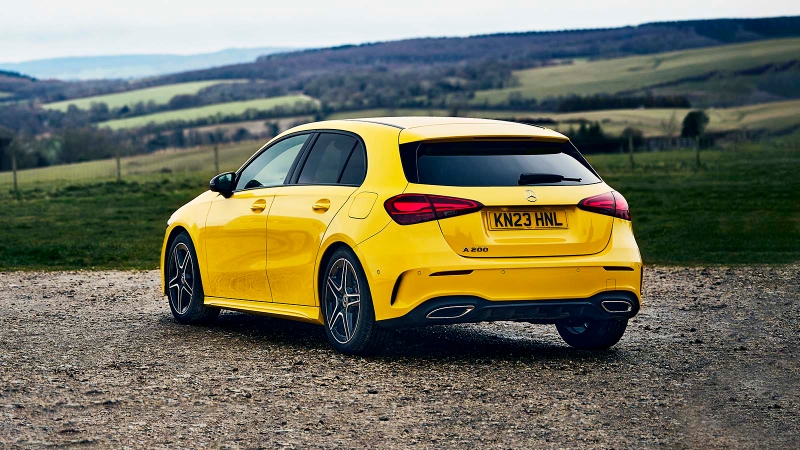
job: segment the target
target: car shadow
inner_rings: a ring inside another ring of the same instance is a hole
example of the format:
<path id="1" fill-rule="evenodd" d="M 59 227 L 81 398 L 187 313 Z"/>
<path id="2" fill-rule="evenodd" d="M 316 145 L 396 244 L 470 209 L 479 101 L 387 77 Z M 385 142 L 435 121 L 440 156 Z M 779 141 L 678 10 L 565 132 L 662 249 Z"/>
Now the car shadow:
<path id="1" fill-rule="evenodd" d="M 398 363 L 426 361 L 471 362 L 513 360 L 537 360 L 581 362 L 609 362 L 618 360 L 622 357 L 619 350 L 591 351 L 575 350 L 551 337 L 545 336 L 546 325 L 519 325 L 498 331 L 497 326 L 485 326 L 481 324 L 432 326 L 391 332 L 382 351 L 368 358 Z M 328 342 L 324 329 L 318 325 L 230 311 L 220 315 L 214 325 L 204 328 L 205 333 L 224 333 L 257 345 L 279 345 L 300 353 L 310 350 L 335 352 Z M 541 334 L 536 333 L 537 328 L 541 330 Z"/>

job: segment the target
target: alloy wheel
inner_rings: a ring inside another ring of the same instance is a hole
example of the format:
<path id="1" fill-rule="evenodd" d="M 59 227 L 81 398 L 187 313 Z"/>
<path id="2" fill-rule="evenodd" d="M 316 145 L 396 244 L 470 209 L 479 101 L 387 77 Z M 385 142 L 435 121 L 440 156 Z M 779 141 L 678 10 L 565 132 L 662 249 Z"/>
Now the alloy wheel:
<path id="1" fill-rule="evenodd" d="M 340 258 L 332 266 L 327 276 L 324 300 L 325 301 L 326 323 L 334 339 L 341 344 L 346 344 L 352 339 L 356 332 L 359 322 L 360 300 L 360 288 L 357 275 L 352 263 L 345 258 Z"/>
<path id="2" fill-rule="evenodd" d="M 169 297 L 171 305 L 178 314 L 184 314 L 189 308 L 193 294 L 194 282 L 194 267 L 190 250 L 186 244 L 179 242 L 175 246 L 170 257 L 169 268 L 170 279 L 168 286 Z"/>

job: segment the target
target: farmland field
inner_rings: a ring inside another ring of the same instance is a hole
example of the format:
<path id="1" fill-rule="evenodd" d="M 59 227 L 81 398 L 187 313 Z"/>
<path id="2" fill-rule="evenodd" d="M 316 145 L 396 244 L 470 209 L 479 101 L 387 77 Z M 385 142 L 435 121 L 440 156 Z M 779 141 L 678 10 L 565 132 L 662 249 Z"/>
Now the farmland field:
<path id="1" fill-rule="evenodd" d="M 185 121 L 217 116 L 240 114 L 249 109 L 268 110 L 280 106 L 290 107 L 298 103 L 304 103 L 317 102 L 313 98 L 303 95 L 287 95 L 283 96 L 244 101 L 229 102 L 171 111 L 161 112 L 147 115 L 101 122 L 97 126 L 115 129 L 123 129 L 141 127 L 151 123 L 159 124 L 174 121 Z"/>
<path id="2" fill-rule="evenodd" d="M 582 95 L 636 91 L 649 87 L 704 76 L 714 72 L 729 74 L 734 72 L 766 65 L 786 63 L 800 59 L 800 38 L 761 41 L 752 43 L 727 45 L 723 46 L 597 61 L 550 67 L 521 70 L 514 73 L 520 85 L 515 87 L 477 92 L 473 102 L 494 104 L 506 101 L 511 93 L 518 92 L 524 97 L 541 99 L 575 94 Z M 711 84 L 706 89 L 720 89 L 725 87 Z"/>
<path id="3" fill-rule="evenodd" d="M 0 99 L 6 98 L 11 96 L 13 95 L 12 93 L 0 91 Z"/>
<path id="4" fill-rule="evenodd" d="M 622 109 L 566 113 L 557 113 L 538 111 L 470 110 L 463 114 L 472 117 L 511 119 L 545 119 L 557 121 L 559 125 L 545 125 L 548 127 L 566 133 L 571 126 L 570 122 L 576 122 L 583 120 L 602 123 L 604 133 L 618 134 L 628 126 L 639 128 L 648 136 L 665 134 L 660 126 L 663 121 L 669 121 L 674 112 L 678 126 L 690 109 Z M 780 131 L 800 126 L 800 100 L 785 101 L 730 108 L 718 108 L 706 110 L 710 120 L 708 127 L 710 132 L 727 131 L 738 129 Z M 342 119 L 359 117 L 402 116 L 447 116 L 448 111 L 441 109 L 374 109 L 334 114 L 329 118 Z"/>
<path id="5" fill-rule="evenodd" d="M 210 86 L 221 84 L 246 82 L 246 80 L 210 80 L 202 81 L 171 84 L 116 93 L 74 99 L 51 103 L 43 105 L 44 108 L 63 111 L 67 110 L 70 105 L 74 105 L 80 109 L 89 109 L 92 103 L 105 103 L 110 108 L 119 108 L 127 105 L 131 107 L 139 102 L 147 103 L 151 100 L 157 104 L 166 104 L 174 95 L 194 94 Z"/>
<path id="6" fill-rule="evenodd" d="M 213 151 L 211 147 L 202 147 L 198 148 L 162 150 L 154 153 L 121 158 L 121 171 L 124 179 L 141 181 L 157 174 L 188 174 L 196 178 L 209 178 L 213 175 Z M 22 170 L 18 174 L 18 181 L 21 189 L 33 189 L 37 187 L 88 183 L 114 180 L 116 176 L 116 162 L 113 158 L 72 164 Z M 265 143 L 261 141 L 252 141 L 235 144 L 219 146 L 220 171 L 235 170 Z M 11 172 L 0 172 L 0 191 L 5 192 L 11 188 L 13 180 Z"/>
<path id="7" fill-rule="evenodd" d="M 701 152 L 703 167 L 695 167 L 693 151 L 636 153 L 636 168 L 630 169 L 626 154 L 590 155 L 589 160 L 612 187 L 624 193 L 631 206 L 636 233 L 646 264 L 776 264 L 800 261 L 800 203 L 795 194 L 800 188 L 800 180 L 795 173 L 800 161 L 799 134 L 791 139 Z M 0 270 L 35 268 L 156 268 L 165 222 L 172 211 L 206 189 L 214 170 L 210 148 L 165 152 L 124 160 L 122 183 L 113 182 L 114 162 L 108 161 L 43 169 L 20 172 L 21 200 L 10 195 L 10 176 L 4 173 L 0 179 L 0 219 L 4 225 L 4 238 L 0 244 Z M 221 170 L 234 169 L 256 150 L 260 142 L 221 148 Z M 70 169 L 74 176 L 64 177 Z"/>

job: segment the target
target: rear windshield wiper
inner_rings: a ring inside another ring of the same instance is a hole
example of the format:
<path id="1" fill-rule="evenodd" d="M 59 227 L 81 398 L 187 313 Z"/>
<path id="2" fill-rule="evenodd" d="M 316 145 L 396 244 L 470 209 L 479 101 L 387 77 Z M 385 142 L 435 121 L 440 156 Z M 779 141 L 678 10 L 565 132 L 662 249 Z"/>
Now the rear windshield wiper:
<path id="1" fill-rule="evenodd" d="M 520 177 L 517 184 L 522 185 L 554 183 L 563 182 L 561 181 L 579 182 L 583 179 L 579 178 L 575 178 L 565 177 L 559 174 L 539 173 L 524 173 L 520 175 Z"/>

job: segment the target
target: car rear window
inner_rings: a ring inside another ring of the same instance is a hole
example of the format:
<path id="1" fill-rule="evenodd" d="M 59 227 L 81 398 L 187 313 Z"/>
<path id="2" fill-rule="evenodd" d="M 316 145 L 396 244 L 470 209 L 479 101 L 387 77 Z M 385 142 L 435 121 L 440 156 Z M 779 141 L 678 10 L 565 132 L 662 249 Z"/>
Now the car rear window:
<path id="1" fill-rule="evenodd" d="M 432 143 L 422 142 L 401 145 L 401 156 L 405 175 L 409 182 L 432 185 L 455 186 L 508 186 L 531 185 L 581 185 L 597 183 L 602 180 L 570 142 L 554 143 L 527 141 L 466 141 L 459 142 Z"/>

